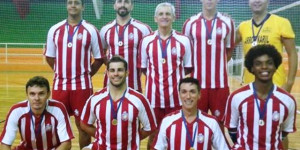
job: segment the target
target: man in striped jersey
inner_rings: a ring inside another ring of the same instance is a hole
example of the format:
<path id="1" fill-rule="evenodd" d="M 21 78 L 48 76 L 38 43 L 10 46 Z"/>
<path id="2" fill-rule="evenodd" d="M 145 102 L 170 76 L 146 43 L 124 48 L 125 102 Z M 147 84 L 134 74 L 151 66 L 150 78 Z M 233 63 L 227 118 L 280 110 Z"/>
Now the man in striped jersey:
<path id="1" fill-rule="evenodd" d="M 107 73 L 109 80 L 109 86 L 108 86 L 92 95 L 85 105 L 83 111 L 81 118 L 81 127 L 88 133 L 95 138 L 94 142 L 85 148 L 85 150 L 92 149 L 94 150 L 99 149 L 107 149 L 140 150 L 140 141 L 145 138 L 156 129 L 156 122 L 153 111 L 147 99 L 142 94 L 131 88 L 127 87 L 126 78 L 128 74 L 127 63 L 124 59 L 119 56 L 113 56 L 107 65 Z"/>
<path id="2" fill-rule="evenodd" d="M 191 150 L 195 149 L 200 150 L 207 150 L 211 149 L 220 150 L 229 150 L 228 144 L 216 118 L 203 112 L 197 108 L 198 101 L 200 98 L 200 88 L 199 81 L 196 79 L 188 77 L 180 80 L 179 85 L 179 95 L 182 102 L 182 109 L 174 112 L 166 116 L 163 120 L 160 126 L 159 132 L 155 140 L 154 144 L 154 148 L 158 150 Z"/>
<path id="3" fill-rule="evenodd" d="M 74 115 L 75 119 L 75 122 L 79 132 L 79 144 L 81 148 L 89 144 L 91 140 L 89 136 L 80 129 L 80 115 L 83 107 L 86 101 L 93 92 L 92 81 L 92 77 L 98 70 L 103 62 L 102 58 L 105 56 L 102 50 L 101 45 L 99 31 L 92 25 L 82 19 L 82 12 L 84 9 L 84 5 L 83 0 L 67 0 L 67 4 L 68 18 L 51 27 L 48 34 L 45 53 L 44 54 L 49 65 L 55 72 L 53 84 L 52 98 L 56 99 L 64 103 L 70 115 Z M 95 59 L 91 65 L 92 59 L 92 55 Z"/>
<path id="4" fill-rule="evenodd" d="M 211 111 L 213 115 L 217 117 L 220 122 L 224 115 L 225 107 L 227 98 L 229 94 L 229 90 L 227 70 L 227 61 L 230 59 L 232 50 L 234 46 L 234 24 L 231 18 L 228 17 L 217 11 L 216 7 L 219 0 L 201 0 L 202 4 L 202 12 L 198 13 L 197 15 L 193 16 L 186 21 L 183 28 L 183 33 L 188 36 L 192 40 L 194 49 L 193 50 L 193 60 L 194 70 L 191 74 L 191 76 L 199 80 L 201 87 L 201 99 L 199 102 L 198 107 L 205 112 Z"/>
<path id="5" fill-rule="evenodd" d="M 141 75 L 140 71 L 137 67 L 138 54 L 138 50 L 139 44 L 142 38 L 147 35 L 150 34 L 151 30 L 149 26 L 131 17 L 131 12 L 133 8 L 133 0 L 115 0 L 114 7 L 115 12 L 116 10 L 116 19 L 110 22 L 103 27 L 100 31 L 101 40 L 103 47 L 106 51 L 106 54 L 109 60 L 113 55 L 119 55 L 123 57 L 127 61 L 128 65 L 129 74 L 126 81 L 127 81 L 128 86 L 142 93 L 141 78 L 140 80 Z M 105 73 L 104 84 L 105 88 L 109 82 L 106 74 Z"/>
<path id="6" fill-rule="evenodd" d="M 68 114 L 63 104 L 59 102 L 54 100 L 48 99 L 50 95 L 50 88 L 48 80 L 40 76 L 36 76 L 27 81 L 26 88 L 27 100 L 18 103 L 13 106 L 12 107 L 7 115 L 6 122 L 0 137 L 0 143 L 1 141 L 0 149 L 3 150 L 17 149 L 22 150 L 45 149 L 50 150 L 54 149 L 59 150 L 66 150 L 71 149 L 71 139 L 74 138 L 72 132 Z M 19 130 L 21 138 L 21 144 L 11 149 L 11 147 L 16 137 L 16 132 Z"/>
<path id="7" fill-rule="evenodd" d="M 146 89 L 145 94 L 154 110 L 157 121 L 159 125 L 165 115 L 173 111 L 177 110 L 181 108 L 181 103 L 179 99 L 177 86 L 180 79 L 182 78 L 192 70 L 192 46 L 190 40 L 184 35 L 172 29 L 172 24 L 175 20 L 175 9 L 173 5 L 169 3 L 161 3 L 157 5 L 155 12 L 155 21 L 158 26 L 158 30 L 143 38 L 140 45 L 139 52 L 139 63 L 138 67 L 142 69 L 142 71 L 146 76 Z M 154 137 L 154 135 L 151 135 L 148 142 L 148 149 L 151 144 Z"/>
<path id="8" fill-rule="evenodd" d="M 257 45 L 259 46 L 252 47 L 245 56 L 245 66 L 255 77 L 255 81 L 237 90 L 230 95 L 226 106 L 225 125 L 229 130 L 230 136 L 235 144 L 234 149 L 244 149 L 248 150 L 255 149 L 283 149 L 283 143 L 285 145 L 288 141 L 286 139 L 288 133 L 296 131 L 295 123 L 296 115 L 296 100 L 287 92 L 273 83 L 272 79 L 275 72 L 281 63 L 283 58 L 273 45 Z M 288 149 L 285 146 L 284 149 Z"/>

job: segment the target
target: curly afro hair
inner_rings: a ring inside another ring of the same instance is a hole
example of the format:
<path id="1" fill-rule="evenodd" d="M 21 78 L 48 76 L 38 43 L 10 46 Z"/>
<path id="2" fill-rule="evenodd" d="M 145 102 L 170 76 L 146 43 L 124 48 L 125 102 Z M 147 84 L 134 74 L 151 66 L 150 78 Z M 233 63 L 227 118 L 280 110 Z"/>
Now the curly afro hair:
<path id="1" fill-rule="evenodd" d="M 273 45 L 268 44 L 264 44 L 262 45 L 258 45 L 251 48 L 246 55 L 245 58 L 244 64 L 248 71 L 251 72 L 251 68 L 253 67 L 253 63 L 254 59 L 263 55 L 267 55 L 273 59 L 276 69 L 277 69 L 282 62 L 282 57 L 281 55 Z"/>

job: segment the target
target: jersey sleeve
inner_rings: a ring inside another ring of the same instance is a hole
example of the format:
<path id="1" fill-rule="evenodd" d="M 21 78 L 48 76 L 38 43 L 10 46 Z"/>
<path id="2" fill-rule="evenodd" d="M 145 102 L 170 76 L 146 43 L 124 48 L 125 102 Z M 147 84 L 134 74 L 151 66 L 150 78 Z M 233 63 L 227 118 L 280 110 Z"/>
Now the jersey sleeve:
<path id="1" fill-rule="evenodd" d="M 224 125 L 228 128 L 237 128 L 239 119 L 239 115 L 238 108 L 235 104 L 234 99 L 237 98 L 233 95 L 230 95 L 227 101 L 225 113 L 225 114 L 224 118 L 225 116 Z"/>
<path id="2" fill-rule="evenodd" d="M 154 141 L 154 148 L 158 150 L 162 150 L 167 148 L 168 144 L 168 140 L 167 142 L 168 137 L 166 136 L 167 124 L 167 120 L 165 119 L 163 119 L 161 124 L 157 135 Z"/>
<path id="3" fill-rule="evenodd" d="M 95 59 L 99 59 L 104 57 L 104 53 L 101 42 L 99 31 L 94 27 L 93 28 L 91 31 L 92 32 L 91 35 L 92 36 L 91 43 L 93 56 Z"/>
<path id="4" fill-rule="evenodd" d="M 188 68 L 192 68 L 193 67 L 192 62 L 193 55 L 192 54 L 192 49 L 193 51 L 191 40 L 190 42 L 189 38 L 186 38 L 185 43 L 185 48 L 184 63 L 184 67 Z"/>
<path id="5" fill-rule="evenodd" d="M 230 24 L 228 25 L 229 29 L 229 32 L 226 38 L 226 48 L 230 49 L 233 48 L 234 48 L 235 38 L 235 27 L 234 23 L 232 19 L 230 19 Z"/>
<path id="6" fill-rule="evenodd" d="M 150 105 L 149 101 L 144 97 L 140 98 L 142 99 L 141 101 L 143 106 L 139 111 L 139 119 L 141 123 L 143 126 L 143 130 L 146 131 L 154 131 L 156 129 L 157 125 L 156 120 L 154 114 L 154 112 L 151 106 Z"/>
<path id="7" fill-rule="evenodd" d="M 12 108 L 11 108 L 9 112 L 11 112 L 7 115 L 6 120 L 5 125 L 4 125 L 2 133 L 0 137 L 0 142 L 5 144 L 8 145 L 12 145 L 16 137 L 16 134 L 18 130 L 18 122 L 19 114 L 17 110 Z"/>
<path id="8" fill-rule="evenodd" d="M 54 40 L 55 40 L 54 38 L 55 30 L 53 26 L 52 28 L 50 28 L 48 32 L 47 37 L 46 45 L 44 55 L 48 57 L 56 57 L 56 48 Z"/>
<path id="9" fill-rule="evenodd" d="M 279 29 L 281 29 L 280 33 L 281 31 L 281 36 L 285 38 L 290 38 L 294 39 L 295 38 L 295 34 L 292 28 L 291 24 L 289 20 L 285 18 L 283 18 L 281 28 Z"/>
<path id="10" fill-rule="evenodd" d="M 213 128 L 212 126 L 211 129 L 213 129 L 212 144 L 213 148 L 217 150 L 229 150 L 229 146 L 226 140 L 223 132 L 222 131 L 220 126 L 216 120 L 214 120 Z"/>
<path id="11" fill-rule="evenodd" d="M 107 49 L 108 48 L 108 44 L 107 44 L 105 36 L 106 34 L 106 28 L 104 27 L 102 27 L 100 31 L 100 33 L 101 45 L 103 49 Z"/>
<path id="12" fill-rule="evenodd" d="M 282 131 L 289 132 L 289 133 L 297 131 L 296 130 L 296 124 L 295 126 L 296 120 L 296 103 L 294 99 L 292 99 L 287 107 L 288 111 L 288 115 L 286 119 L 284 121 L 282 125 Z"/>
<path id="13" fill-rule="evenodd" d="M 145 38 L 143 38 L 140 42 L 138 53 L 139 57 L 138 55 L 138 62 L 137 67 L 140 68 L 147 68 L 148 59 L 147 58 L 147 44 Z"/>
<path id="14" fill-rule="evenodd" d="M 92 125 L 95 122 L 96 118 L 93 108 L 91 100 L 92 98 L 91 96 L 90 98 L 86 103 L 82 111 L 81 117 L 81 121 L 86 124 L 88 125 Z"/>
<path id="15" fill-rule="evenodd" d="M 190 38 L 191 37 L 190 33 L 191 34 L 190 32 L 191 28 L 191 22 L 189 18 L 188 20 L 186 20 L 184 24 L 182 29 L 182 33 Z"/>
<path id="16" fill-rule="evenodd" d="M 57 131 L 59 138 L 60 142 L 68 141 L 69 140 L 73 138 L 74 138 L 73 133 L 71 127 L 71 125 L 68 114 L 65 107 L 63 106 L 61 106 L 60 108 L 59 106 L 61 113 L 60 115 L 57 115 L 58 119 Z M 56 112 L 60 111 L 59 110 L 57 106 L 57 110 Z M 63 105 L 62 103 L 61 105 Z"/>

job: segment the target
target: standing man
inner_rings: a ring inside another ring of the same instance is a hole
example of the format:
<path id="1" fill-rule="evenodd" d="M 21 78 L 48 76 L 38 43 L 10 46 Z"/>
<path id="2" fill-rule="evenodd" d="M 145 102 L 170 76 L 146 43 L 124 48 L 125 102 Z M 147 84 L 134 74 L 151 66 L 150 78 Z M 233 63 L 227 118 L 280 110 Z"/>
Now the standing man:
<path id="1" fill-rule="evenodd" d="M 252 11 L 252 19 L 242 22 L 239 26 L 237 32 L 236 41 L 236 45 L 242 41 L 243 49 L 245 55 L 249 50 L 250 48 L 256 45 L 261 44 L 273 44 L 282 56 L 283 50 L 283 45 L 288 55 L 288 72 L 287 76 L 283 65 L 280 65 L 275 74 L 273 78 L 274 83 L 289 92 L 290 92 L 294 83 L 297 70 L 298 60 L 297 53 L 294 40 L 295 36 L 291 25 L 288 19 L 272 14 L 268 13 L 267 7 L 268 9 L 269 0 L 249 0 L 249 5 Z M 254 76 L 244 68 L 244 74 L 243 79 L 244 83 L 249 83 L 254 81 Z"/>
<path id="2" fill-rule="evenodd" d="M 216 7 L 219 0 L 200 0 L 202 3 L 202 12 L 198 13 L 197 15 L 193 16 L 186 21 L 183 28 L 183 33 L 190 37 L 194 45 L 193 53 L 194 55 L 193 60 L 194 70 L 191 74 L 191 76 L 199 80 L 201 88 L 201 99 L 198 108 L 205 112 L 211 111 L 213 115 L 217 117 L 219 121 L 223 118 L 226 104 L 227 98 L 229 94 L 229 90 L 227 70 L 227 61 L 230 59 L 233 47 L 234 47 L 234 24 L 231 18 L 228 17 L 217 11 Z"/>
<path id="3" fill-rule="evenodd" d="M 172 24 L 175 20 L 175 9 L 173 5 L 167 2 L 158 4 L 155 11 L 155 21 L 158 25 L 158 30 L 143 38 L 140 45 L 139 52 L 140 50 L 139 67 L 146 76 L 146 90 L 145 94 L 154 110 L 157 121 L 159 125 L 165 115 L 173 111 L 177 110 L 181 108 L 181 103 L 179 99 L 177 86 L 180 79 L 182 78 L 192 70 L 192 55 L 191 48 L 192 46 L 190 41 L 187 37 L 180 33 L 172 29 Z M 148 149 L 152 142 L 154 137 L 153 133 L 148 140 Z"/>
<path id="4" fill-rule="evenodd" d="M 85 105 L 83 111 L 81 118 L 81 127 L 88 133 L 95 138 L 94 142 L 84 149 L 86 150 L 91 149 L 127 149 L 136 150 L 140 149 L 140 141 L 152 133 L 156 128 L 156 122 L 153 111 L 147 99 L 140 93 L 127 86 L 126 79 L 128 74 L 127 63 L 124 59 L 119 56 L 113 56 L 109 61 L 107 65 L 107 73 L 109 80 L 109 86 L 108 86 L 92 95 Z"/>
<path id="5" fill-rule="evenodd" d="M 43 77 L 39 76 L 35 76 L 29 80 L 26 84 L 26 89 L 27 99 L 14 105 L 10 110 L 7 116 L 6 121 L 0 139 L 1 144 L 0 147 L 1 150 L 8 150 L 15 149 L 19 150 L 46 149 L 67 150 L 71 149 L 71 139 L 74 138 L 72 132 L 68 114 L 63 104 L 57 101 L 48 99 L 50 96 L 50 88 L 48 80 Z M 11 146 L 15 140 L 17 131 L 19 131 L 21 138 L 21 144 L 14 148 L 11 148 Z"/>
<path id="6" fill-rule="evenodd" d="M 212 148 L 216 150 L 229 150 L 229 148 L 224 135 L 219 125 L 218 121 L 214 117 L 207 114 L 203 112 L 197 108 L 198 102 L 200 98 L 200 88 L 199 81 L 196 79 L 188 77 L 180 80 L 179 85 L 179 96 L 181 100 L 182 104 L 182 109 L 174 112 L 168 115 L 163 120 L 160 126 L 159 132 L 154 143 L 154 148 L 158 150 L 181 150 L 202 149 L 204 150 Z"/>
<path id="7" fill-rule="evenodd" d="M 257 45 L 259 46 L 252 47 L 245 56 L 245 66 L 255 77 L 255 81 L 237 90 L 230 95 L 228 101 L 226 108 L 225 125 L 228 129 L 233 142 L 235 143 L 234 148 L 243 150 L 246 149 L 287 149 L 287 147 L 283 147 L 283 143 L 287 145 L 287 138 L 288 133 L 296 131 L 295 121 L 296 117 L 296 100 L 287 92 L 273 83 L 272 78 L 276 70 L 280 65 L 282 61 L 282 57 L 273 45 Z"/>
<path id="8" fill-rule="evenodd" d="M 46 49 L 44 54 L 49 65 L 55 72 L 53 84 L 53 89 L 52 98 L 63 102 L 67 109 L 70 115 L 75 115 L 75 122 L 79 132 L 79 141 L 80 149 L 90 143 L 90 136 L 80 129 L 80 115 L 83 107 L 86 101 L 93 92 L 92 81 L 91 77 L 97 72 L 103 62 L 101 58 L 105 57 L 101 48 L 99 31 L 92 25 L 82 19 L 82 13 L 84 9 L 84 5 L 83 0 L 67 0 L 67 4 L 68 18 L 51 27 L 48 34 Z M 93 62 L 91 65 L 91 56 L 95 57 Z"/>
<path id="9" fill-rule="evenodd" d="M 106 51 L 108 59 L 115 55 L 120 55 L 128 62 L 128 66 L 129 74 L 126 80 L 129 87 L 130 87 L 142 93 L 141 79 L 140 78 L 141 74 L 139 69 L 137 69 L 138 53 L 138 49 L 140 41 L 146 35 L 150 34 L 151 30 L 149 26 L 139 21 L 132 18 L 130 13 L 133 9 L 133 0 L 115 0 L 114 9 L 116 12 L 116 19 L 104 26 L 100 31 L 101 40 L 103 47 Z M 106 87 L 108 83 L 107 75 L 105 75 L 104 82 L 104 87 Z"/>

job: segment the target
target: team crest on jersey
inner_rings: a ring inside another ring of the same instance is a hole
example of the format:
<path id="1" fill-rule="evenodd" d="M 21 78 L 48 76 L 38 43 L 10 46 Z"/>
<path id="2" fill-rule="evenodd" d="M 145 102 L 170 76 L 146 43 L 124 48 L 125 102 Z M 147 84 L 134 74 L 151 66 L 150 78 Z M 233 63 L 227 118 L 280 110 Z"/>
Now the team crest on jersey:
<path id="1" fill-rule="evenodd" d="M 133 40 L 134 39 L 134 35 L 135 34 L 131 33 L 128 35 L 129 40 Z"/>
<path id="2" fill-rule="evenodd" d="M 79 33 L 77 36 L 77 38 L 78 40 L 82 40 L 82 36 L 83 37 L 82 33 Z"/>
<path id="3" fill-rule="evenodd" d="M 204 141 L 204 135 L 201 133 L 199 133 L 197 137 L 197 142 L 199 143 L 203 143 Z"/>
<path id="4" fill-rule="evenodd" d="M 221 33 L 222 35 L 222 30 L 219 26 L 216 31 L 216 33 L 220 35 Z"/>
<path id="5" fill-rule="evenodd" d="M 45 128 L 46 132 L 49 131 L 53 130 L 52 129 L 52 125 L 50 124 L 46 124 Z"/>
<path id="6" fill-rule="evenodd" d="M 171 51 L 172 56 L 173 55 L 176 55 L 177 54 L 177 50 L 174 46 Z"/>
<path id="7" fill-rule="evenodd" d="M 216 117 L 220 116 L 220 111 L 219 110 L 215 110 L 214 114 Z"/>
<path id="8" fill-rule="evenodd" d="M 124 111 L 121 116 L 122 121 L 127 121 L 128 119 L 128 113 L 125 111 Z"/>
<path id="9" fill-rule="evenodd" d="M 272 120 L 274 121 L 278 121 L 280 117 L 280 115 L 276 110 L 272 115 Z"/>

